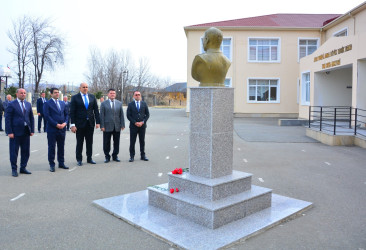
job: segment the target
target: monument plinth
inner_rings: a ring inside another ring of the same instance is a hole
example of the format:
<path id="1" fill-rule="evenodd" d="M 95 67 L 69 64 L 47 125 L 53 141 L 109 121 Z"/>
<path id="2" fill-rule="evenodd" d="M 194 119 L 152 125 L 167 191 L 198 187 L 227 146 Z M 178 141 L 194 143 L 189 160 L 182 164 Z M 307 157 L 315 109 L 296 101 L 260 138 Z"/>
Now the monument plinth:
<path id="1" fill-rule="evenodd" d="M 232 170 L 233 156 L 233 113 L 234 109 L 233 105 L 234 93 L 233 88 L 211 87 L 200 87 L 196 88 L 190 88 L 191 99 L 190 106 L 190 139 L 189 164 L 190 174 L 208 178 L 215 178 L 231 174 Z"/>
<path id="2" fill-rule="evenodd" d="M 254 213 L 271 206 L 272 190 L 251 185 L 251 174 L 237 171 L 233 171 L 233 105 L 234 95 L 233 88 L 217 87 L 200 87 L 191 89 L 190 120 L 189 172 L 181 175 L 169 174 L 169 183 L 158 186 L 148 188 L 149 198 L 149 204 L 212 229 L 217 228 L 236 220 L 241 219 Z M 172 195 L 167 191 L 178 186 L 180 192 Z"/>
<path id="3" fill-rule="evenodd" d="M 112 214 L 173 244 L 186 249 L 215 249 L 223 247 L 241 239 L 246 238 L 273 226 L 288 218 L 297 214 L 310 207 L 311 203 L 273 194 L 271 189 L 251 185 L 251 174 L 233 170 L 233 128 L 234 94 L 233 88 L 224 88 L 225 75 L 231 63 L 220 51 L 220 46 L 223 37 L 221 31 L 215 28 L 210 28 L 205 33 L 203 41 L 204 50 L 208 53 L 197 55 L 192 63 L 192 77 L 200 83 L 200 87 L 191 88 L 190 118 L 189 171 L 178 174 L 168 173 L 169 182 L 151 187 L 144 191 L 94 201 L 94 203 Z M 179 192 L 169 192 L 177 188 Z"/>

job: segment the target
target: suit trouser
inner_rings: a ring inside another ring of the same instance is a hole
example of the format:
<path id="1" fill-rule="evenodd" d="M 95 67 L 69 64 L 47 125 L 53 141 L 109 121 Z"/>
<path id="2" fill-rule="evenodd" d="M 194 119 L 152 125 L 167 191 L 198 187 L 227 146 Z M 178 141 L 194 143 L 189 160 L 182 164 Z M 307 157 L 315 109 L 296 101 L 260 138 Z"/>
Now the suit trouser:
<path id="1" fill-rule="evenodd" d="M 22 136 L 14 136 L 14 138 L 9 138 L 9 145 L 10 159 L 11 167 L 13 170 L 17 170 L 17 161 L 19 150 L 20 147 L 21 153 L 20 169 L 25 169 L 27 165 L 29 159 L 30 153 L 30 135 L 29 128 L 25 126 L 25 134 Z"/>
<path id="2" fill-rule="evenodd" d="M 135 146 L 137 135 L 137 134 L 139 135 L 140 153 L 141 157 L 144 157 L 145 155 L 145 136 L 146 128 L 145 126 L 143 127 L 130 127 L 130 145 L 129 149 L 130 153 L 130 157 L 134 157 L 135 155 Z"/>
<path id="3" fill-rule="evenodd" d="M 103 150 L 106 158 L 109 159 L 110 159 L 110 154 L 109 154 L 111 146 L 111 138 L 113 135 L 113 149 L 112 158 L 115 159 L 116 159 L 118 154 L 119 154 L 120 136 L 120 131 L 118 131 L 118 132 L 114 130 L 113 132 L 103 132 Z"/>
<path id="4" fill-rule="evenodd" d="M 84 128 L 77 127 L 76 134 L 77 143 L 76 146 L 76 160 L 78 161 L 82 161 L 82 155 L 84 139 L 85 139 L 86 147 L 86 151 L 87 159 L 88 161 L 92 159 L 92 150 L 93 138 L 94 128 L 87 124 Z"/>
<path id="5" fill-rule="evenodd" d="M 55 165 L 55 159 L 56 143 L 57 145 L 57 160 L 59 164 L 59 166 L 64 166 L 64 151 L 65 135 L 65 131 L 61 130 L 58 130 L 58 131 L 50 133 L 51 132 L 47 132 L 48 146 L 48 159 L 50 166 L 54 167 Z"/>
<path id="6" fill-rule="evenodd" d="M 70 128 L 70 120 L 71 118 L 69 117 L 67 122 L 67 126 L 66 127 L 68 131 Z"/>
<path id="7" fill-rule="evenodd" d="M 2 115 L 0 115 L 0 130 L 2 130 Z"/>
<path id="8" fill-rule="evenodd" d="M 46 132 L 47 128 L 46 130 L 47 126 L 47 120 L 45 119 L 43 114 L 42 113 L 39 117 L 38 115 L 38 130 L 40 133 L 42 120 L 43 118 L 44 124 L 44 132 Z"/>

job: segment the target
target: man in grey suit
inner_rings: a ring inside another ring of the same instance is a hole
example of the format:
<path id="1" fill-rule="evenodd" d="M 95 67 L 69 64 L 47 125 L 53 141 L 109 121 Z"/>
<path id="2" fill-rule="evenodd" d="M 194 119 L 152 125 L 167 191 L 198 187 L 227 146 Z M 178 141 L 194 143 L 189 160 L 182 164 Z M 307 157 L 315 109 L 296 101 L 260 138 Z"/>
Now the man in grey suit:
<path id="1" fill-rule="evenodd" d="M 120 139 L 120 131 L 125 128 L 124 116 L 123 111 L 122 102 L 115 99 L 116 95 L 115 89 L 108 89 L 108 96 L 109 100 L 102 102 L 100 108 L 100 126 L 103 133 L 103 149 L 105 156 L 105 163 L 110 162 L 110 158 L 111 138 L 113 135 L 113 150 L 112 157 L 113 161 L 120 162 L 120 159 L 118 158 Z"/>

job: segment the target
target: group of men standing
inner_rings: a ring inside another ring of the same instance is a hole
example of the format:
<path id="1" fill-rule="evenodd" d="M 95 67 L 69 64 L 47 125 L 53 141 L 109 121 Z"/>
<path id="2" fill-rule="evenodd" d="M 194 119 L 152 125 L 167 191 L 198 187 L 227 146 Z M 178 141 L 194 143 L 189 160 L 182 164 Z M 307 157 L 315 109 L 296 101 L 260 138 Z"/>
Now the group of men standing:
<path id="1" fill-rule="evenodd" d="M 67 102 L 67 97 L 62 101 L 59 100 L 59 91 L 56 87 L 50 90 L 51 97 L 48 101 L 43 93 L 37 101 L 38 127 L 38 132 L 41 132 L 41 119 L 44 119 L 44 132 L 47 132 L 48 146 L 48 159 L 51 172 L 55 172 L 55 155 L 57 146 L 57 159 L 59 168 L 68 169 L 65 164 L 64 151 L 66 132 L 70 120 L 70 130 L 76 134 L 76 159 L 78 167 L 83 165 L 83 157 L 82 155 L 84 140 L 86 144 L 86 149 L 87 163 L 96 164 L 92 157 L 92 152 L 94 128 L 100 128 L 103 132 L 103 149 L 105 156 L 105 163 L 112 161 L 120 162 L 118 156 L 119 152 L 120 134 L 125 127 L 124 117 L 122 103 L 115 99 L 117 92 L 113 89 L 108 89 L 108 100 L 102 102 L 99 112 L 97 101 L 94 95 L 88 93 L 88 85 L 85 83 L 80 83 L 80 92 L 71 98 L 71 103 Z M 21 152 L 20 168 L 19 172 L 25 174 L 32 174 L 26 169 L 30 153 L 30 136 L 34 136 L 34 118 L 30 102 L 25 101 L 26 93 L 25 89 L 18 89 L 16 95 L 17 99 L 9 103 L 5 113 L 6 132 L 9 138 L 9 150 L 12 172 L 12 176 L 18 177 L 17 162 L 19 147 Z M 127 118 L 130 122 L 130 157 L 129 162 L 133 162 L 135 154 L 135 146 L 137 134 L 139 137 L 141 160 L 148 161 L 145 152 L 145 139 L 146 123 L 149 118 L 149 110 L 147 104 L 141 100 L 141 93 L 138 91 L 134 91 L 134 101 L 128 104 L 127 113 Z M 110 156 L 111 144 L 111 138 L 113 138 L 113 151 Z"/>

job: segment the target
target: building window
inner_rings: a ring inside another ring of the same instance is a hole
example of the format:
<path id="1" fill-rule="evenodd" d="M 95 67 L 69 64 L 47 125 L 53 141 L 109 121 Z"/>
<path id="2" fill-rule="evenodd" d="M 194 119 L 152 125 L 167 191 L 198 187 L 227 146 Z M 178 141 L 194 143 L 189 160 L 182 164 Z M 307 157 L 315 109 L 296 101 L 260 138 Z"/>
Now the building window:
<path id="1" fill-rule="evenodd" d="M 300 59 L 311 54 L 316 50 L 317 50 L 318 46 L 318 39 L 299 39 L 299 59 Z"/>
<path id="2" fill-rule="evenodd" d="M 248 90 L 249 95 L 248 96 L 248 102 L 253 103 L 261 102 L 262 103 L 274 103 L 272 102 L 278 103 L 279 101 L 279 80 L 277 79 L 249 79 Z"/>
<path id="3" fill-rule="evenodd" d="M 232 39 L 230 38 L 224 37 L 220 47 L 220 49 L 227 58 L 231 61 L 232 61 L 232 55 L 231 57 L 232 51 Z M 203 46 L 203 36 L 201 39 L 200 49 L 201 47 L 201 53 L 205 53 Z"/>
<path id="4" fill-rule="evenodd" d="M 232 87 L 232 85 L 231 78 L 226 78 L 224 83 L 225 85 L 225 87 Z"/>
<path id="5" fill-rule="evenodd" d="M 307 72 L 302 74 L 302 104 L 305 105 L 310 105 L 310 72 Z"/>
<path id="6" fill-rule="evenodd" d="M 252 62 L 278 62 L 280 61 L 280 57 L 279 38 L 264 39 L 250 38 L 249 39 L 249 61 Z"/>
<path id="7" fill-rule="evenodd" d="M 336 37 L 348 36 L 348 29 L 346 28 L 343 29 L 334 33 L 333 36 Z"/>

